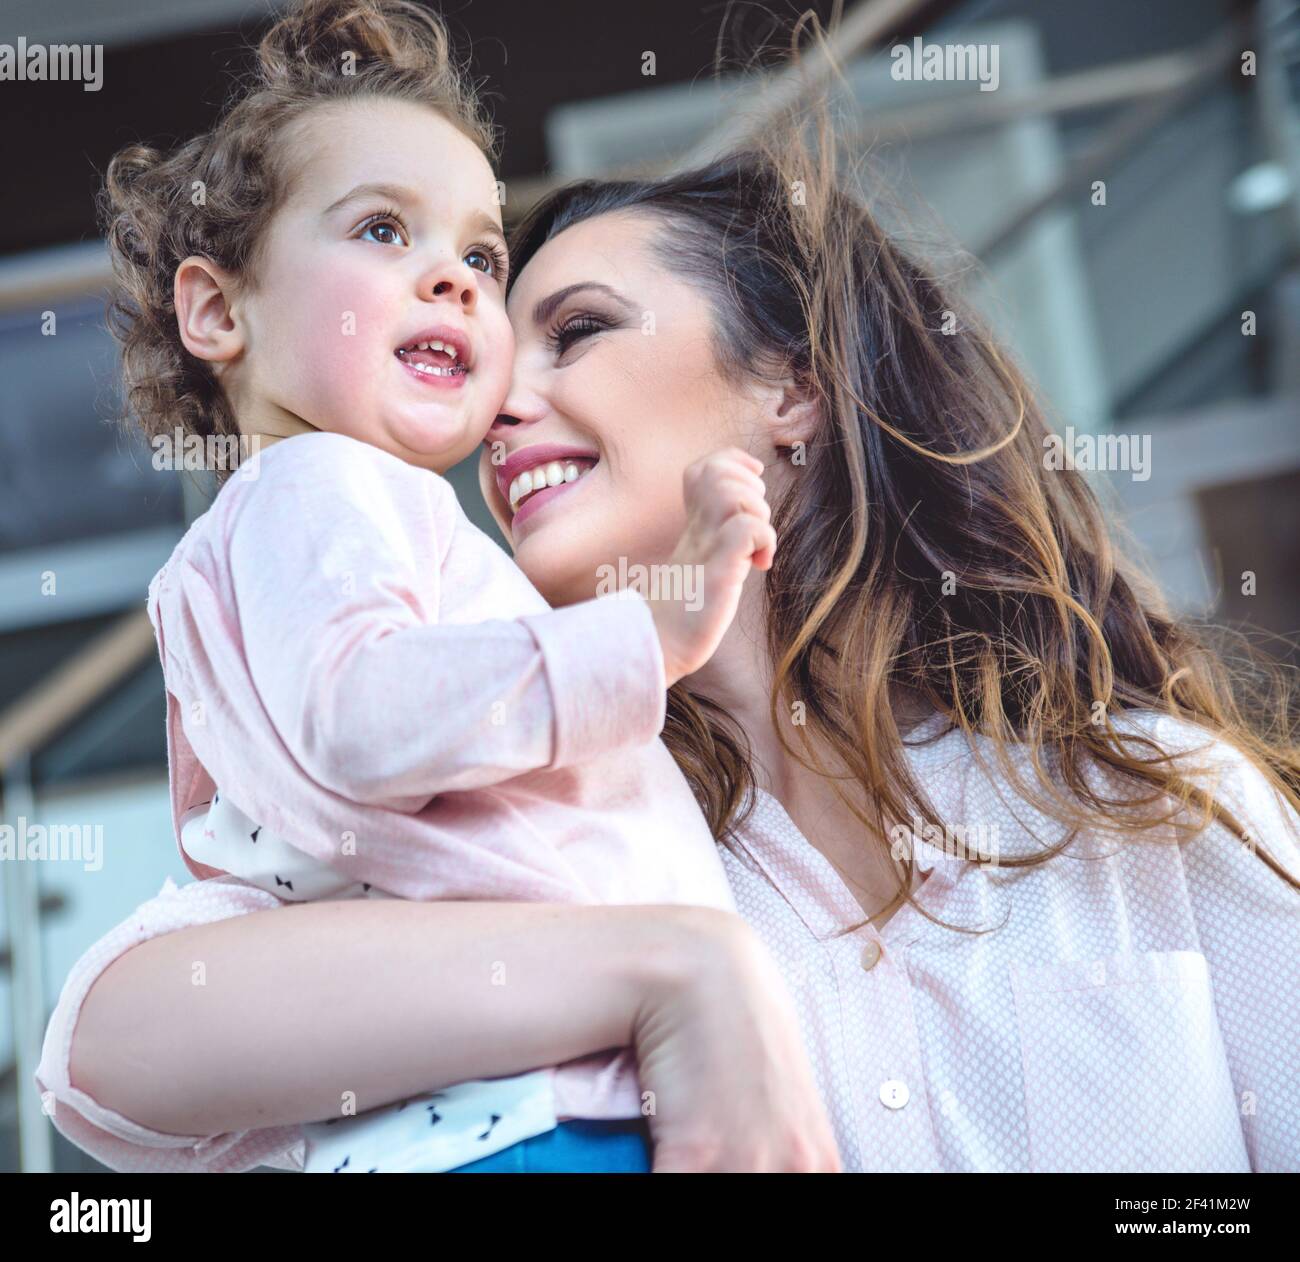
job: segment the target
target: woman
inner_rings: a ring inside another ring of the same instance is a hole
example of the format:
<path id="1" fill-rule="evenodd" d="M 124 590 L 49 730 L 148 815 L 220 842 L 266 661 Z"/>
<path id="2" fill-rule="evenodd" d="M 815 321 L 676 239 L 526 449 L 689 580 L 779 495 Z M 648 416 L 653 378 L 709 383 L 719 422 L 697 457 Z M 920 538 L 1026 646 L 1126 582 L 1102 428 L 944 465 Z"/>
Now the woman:
<path id="1" fill-rule="evenodd" d="M 553 605 L 590 597 L 619 574 L 664 563 L 681 527 L 681 471 L 701 454 L 733 442 L 763 458 L 780 543 L 771 574 L 751 576 L 734 628 L 708 666 L 672 691 L 666 736 L 716 832 L 743 917 L 781 967 L 846 1170 L 1275 1170 L 1300 1168 L 1296 993 L 1300 993 L 1300 764 L 1294 744 L 1247 725 L 1212 655 L 1117 565 L 1096 500 L 1080 474 L 1044 467 L 1045 426 L 1022 381 L 983 332 L 838 183 L 832 152 L 790 143 L 656 184 L 584 184 L 549 198 L 520 230 L 509 307 L 519 346 L 514 388 L 482 460 L 482 487 L 524 570 Z M 377 1104 L 468 1078 L 503 1076 L 630 1041 L 655 1098 L 656 1169 L 824 1169 L 801 1145 L 785 1004 L 749 929 L 682 909 L 335 903 L 279 909 L 271 896 L 208 881 L 161 895 L 95 947 L 73 974 L 51 1024 L 39 1078 L 56 1099 L 55 1123 L 103 1159 L 132 1168 L 232 1169 L 301 1161 L 300 1123 L 337 1114 L 340 1088 Z M 599 459 L 592 471 L 511 529 L 511 511 L 493 470 L 507 454 L 543 441 L 579 447 Z M 468 980 L 484 953 L 527 957 L 535 971 L 503 1004 Z M 194 960 L 207 966 L 202 995 L 189 983 Z M 288 1011 L 276 999 L 291 982 L 299 1001 Z"/>

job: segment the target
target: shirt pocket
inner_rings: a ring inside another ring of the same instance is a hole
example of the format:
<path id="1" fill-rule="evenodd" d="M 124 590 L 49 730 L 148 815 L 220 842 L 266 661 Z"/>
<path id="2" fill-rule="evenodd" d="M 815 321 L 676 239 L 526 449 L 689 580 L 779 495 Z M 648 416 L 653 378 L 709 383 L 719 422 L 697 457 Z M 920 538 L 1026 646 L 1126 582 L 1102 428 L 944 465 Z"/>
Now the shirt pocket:
<path id="1" fill-rule="evenodd" d="M 1022 1060 L 1031 1171 L 1040 1172 L 1250 1171 L 1249 1161 L 1213 1000 L 1207 961 L 1199 951 L 1183 950 L 1120 954 L 1044 966 L 1010 966 Z"/>

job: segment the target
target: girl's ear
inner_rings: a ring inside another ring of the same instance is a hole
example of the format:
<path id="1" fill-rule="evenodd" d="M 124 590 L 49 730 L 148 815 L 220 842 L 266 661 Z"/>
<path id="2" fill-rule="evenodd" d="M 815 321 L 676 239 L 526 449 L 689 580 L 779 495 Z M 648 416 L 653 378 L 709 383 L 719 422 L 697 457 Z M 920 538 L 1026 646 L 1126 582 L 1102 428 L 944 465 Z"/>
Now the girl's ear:
<path id="1" fill-rule="evenodd" d="M 227 362 L 236 358 L 244 349 L 245 339 L 240 322 L 235 319 L 231 304 L 235 291 L 234 278 L 208 259 L 195 255 L 187 258 L 178 265 L 174 280 L 174 302 L 180 337 L 186 349 L 198 358 L 213 363 Z"/>

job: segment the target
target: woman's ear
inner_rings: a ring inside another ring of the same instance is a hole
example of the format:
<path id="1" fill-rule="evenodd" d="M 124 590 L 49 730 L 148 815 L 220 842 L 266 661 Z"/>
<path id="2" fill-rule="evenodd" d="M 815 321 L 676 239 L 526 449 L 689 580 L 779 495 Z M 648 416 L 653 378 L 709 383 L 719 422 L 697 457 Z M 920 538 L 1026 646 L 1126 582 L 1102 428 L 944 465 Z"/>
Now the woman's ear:
<path id="1" fill-rule="evenodd" d="M 188 257 L 178 265 L 174 280 L 174 302 L 180 337 L 185 348 L 198 358 L 213 363 L 230 362 L 243 351 L 245 344 L 244 332 L 232 309 L 235 287 L 234 278 L 208 259 L 196 255 Z"/>
<path id="2" fill-rule="evenodd" d="M 810 444 L 815 436 L 820 420 L 820 409 L 817 402 L 805 388 L 792 381 L 787 381 L 774 399 L 774 405 L 768 419 L 768 433 L 777 449 L 793 447 L 796 443 Z"/>

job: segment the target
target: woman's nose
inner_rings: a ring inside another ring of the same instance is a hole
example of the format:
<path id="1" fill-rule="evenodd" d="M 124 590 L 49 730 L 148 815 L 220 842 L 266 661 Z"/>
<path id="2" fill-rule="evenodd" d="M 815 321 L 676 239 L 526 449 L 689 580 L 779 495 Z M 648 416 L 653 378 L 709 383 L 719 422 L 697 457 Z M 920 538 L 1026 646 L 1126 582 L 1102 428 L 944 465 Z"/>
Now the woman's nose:
<path id="1" fill-rule="evenodd" d="M 501 439 L 521 426 L 537 422 L 547 415 L 549 406 L 539 391 L 524 382 L 520 369 L 520 361 L 516 360 L 510 388 L 499 413 L 489 429 L 485 441 L 490 445 L 492 441 Z"/>
<path id="2" fill-rule="evenodd" d="M 551 415 L 550 405 L 538 390 L 529 387 L 522 380 L 517 359 L 510 389 L 500 411 L 490 426 L 483 440 L 484 451 L 480 466 L 483 476 L 491 477 L 489 470 L 504 463 L 510 452 L 530 442 L 531 426 Z"/>

